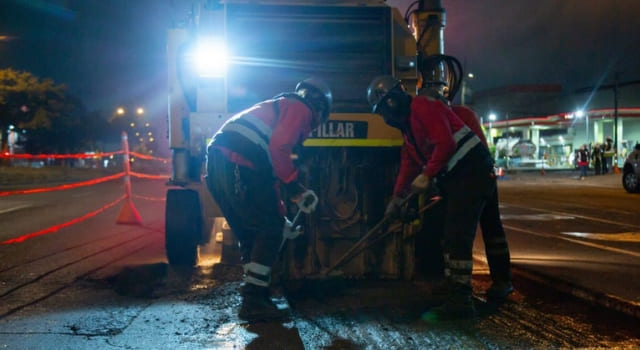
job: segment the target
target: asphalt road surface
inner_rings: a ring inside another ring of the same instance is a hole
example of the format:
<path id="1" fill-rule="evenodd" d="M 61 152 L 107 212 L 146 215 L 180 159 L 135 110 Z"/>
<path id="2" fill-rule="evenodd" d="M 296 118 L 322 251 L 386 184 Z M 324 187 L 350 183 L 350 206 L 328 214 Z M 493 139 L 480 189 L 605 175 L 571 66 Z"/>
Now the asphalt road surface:
<path id="1" fill-rule="evenodd" d="M 144 349 L 423 349 L 458 348 L 491 349 L 507 348 L 640 347 L 640 322 L 635 318 L 581 301 L 571 295 L 557 292 L 548 284 L 516 273 L 514 281 L 517 290 L 506 303 L 496 306 L 477 298 L 479 317 L 476 321 L 436 322 L 424 318 L 423 313 L 429 306 L 424 296 L 429 286 L 405 281 L 352 281 L 333 284 L 330 280 L 306 287 L 301 293 L 288 296 L 292 312 L 291 322 L 249 324 L 237 318 L 240 270 L 237 266 L 213 265 L 208 261 L 193 269 L 180 269 L 168 266 L 164 254 L 164 186 L 160 181 L 134 181 L 134 201 L 144 225 L 119 225 L 115 223 L 122 206 L 120 202 L 80 222 L 16 243 L 0 245 L 0 347 L 15 349 L 109 349 L 113 348 Z M 640 197 L 628 195 L 619 187 L 595 185 L 559 175 L 555 177 L 521 177 L 500 181 L 500 196 L 515 268 L 534 272 L 557 271 L 556 278 L 579 283 L 596 279 L 585 275 L 610 278 L 612 287 L 619 291 L 629 290 L 637 297 L 637 278 L 632 280 L 638 265 L 636 234 L 640 223 L 635 210 Z M 122 183 L 118 181 L 84 188 L 41 194 L 0 197 L 0 241 L 31 234 L 101 209 L 123 196 Z M 479 262 L 474 269 L 474 288 L 479 296 L 489 283 L 486 268 Z M 481 245 L 478 241 L 478 259 L 482 259 Z"/>

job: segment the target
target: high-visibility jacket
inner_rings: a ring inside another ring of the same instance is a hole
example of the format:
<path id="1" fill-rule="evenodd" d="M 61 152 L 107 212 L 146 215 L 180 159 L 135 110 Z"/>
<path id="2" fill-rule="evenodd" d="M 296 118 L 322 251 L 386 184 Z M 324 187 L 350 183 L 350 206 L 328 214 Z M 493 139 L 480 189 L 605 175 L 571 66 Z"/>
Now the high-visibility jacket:
<path id="1" fill-rule="evenodd" d="M 484 145 L 488 148 L 488 144 L 481 126 L 476 113 L 471 109 L 465 106 L 459 105 L 455 105 L 451 107 L 451 108 L 456 115 L 472 130 Z"/>
<path id="2" fill-rule="evenodd" d="M 401 153 L 401 165 L 394 189 L 394 195 L 402 196 L 406 193 L 410 183 L 421 171 L 431 178 L 438 176 L 446 176 L 471 149 L 482 142 L 452 110 L 449 106 L 439 99 L 428 96 L 419 95 L 413 98 L 411 104 L 411 113 L 409 119 L 409 128 L 403 134 L 404 141 Z"/>
<path id="3" fill-rule="evenodd" d="M 292 155 L 293 149 L 304 141 L 311 132 L 312 118 L 312 111 L 302 100 L 292 96 L 285 96 L 261 102 L 235 115 L 226 122 L 214 136 L 210 146 L 219 149 L 230 160 L 241 165 L 272 174 L 287 185 L 297 179 L 298 172 L 293 162 Z"/>

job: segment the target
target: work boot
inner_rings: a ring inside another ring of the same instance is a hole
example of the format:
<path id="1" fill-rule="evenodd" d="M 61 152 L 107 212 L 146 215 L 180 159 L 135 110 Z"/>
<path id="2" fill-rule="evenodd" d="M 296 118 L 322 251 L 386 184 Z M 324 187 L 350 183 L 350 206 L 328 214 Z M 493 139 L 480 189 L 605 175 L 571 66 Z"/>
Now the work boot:
<path id="1" fill-rule="evenodd" d="M 491 300 L 496 301 L 501 301 L 507 298 L 507 296 L 513 292 L 514 288 L 511 281 L 495 281 L 486 292 L 486 297 Z"/>
<path id="2" fill-rule="evenodd" d="M 288 320 L 289 316 L 289 312 L 288 308 L 281 309 L 276 306 L 271 299 L 269 290 L 267 287 L 263 287 L 248 283 L 245 283 L 241 288 L 240 293 L 242 297 L 242 303 L 238 313 L 238 317 L 249 322 L 284 322 Z"/>
<path id="3" fill-rule="evenodd" d="M 447 282 L 438 291 L 439 295 L 443 298 L 441 305 L 432 308 L 422 315 L 422 319 L 426 321 L 433 322 L 452 320 L 474 319 L 476 316 L 476 311 L 473 302 L 472 294 L 469 287 L 458 285 L 454 282 Z"/>
<path id="4" fill-rule="evenodd" d="M 476 312 L 471 295 L 467 296 L 453 296 L 449 298 L 441 305 L 435 307 L 426 312 L 422 316 L 423 320 L 431 322 L 459 320 L 471 320 L 476 318 Z"/>
<path id="5" fill-rule="evenodd" d="M 435 280 L 428 283 L 428 289 L 427 300 L 432 304 L 442 304 L 446 299 L 454 291 L 454 287 L 450 281 L 446 279 L 442 279 L 438 280 Z"/>

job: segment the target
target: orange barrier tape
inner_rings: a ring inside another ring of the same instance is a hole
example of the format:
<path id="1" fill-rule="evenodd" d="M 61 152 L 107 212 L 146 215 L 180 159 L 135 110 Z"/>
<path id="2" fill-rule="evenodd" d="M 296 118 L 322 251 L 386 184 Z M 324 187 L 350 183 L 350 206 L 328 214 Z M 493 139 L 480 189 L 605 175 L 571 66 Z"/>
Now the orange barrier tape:
<path id="1" fill-rule="evenodd" d="M 104 182 L 109 181 L 123 177 L 126 173 L 123 172 L 113 175 L 95 179 L 86 181 L 52 187 L 41 188 L 27 189 L 23 190 L 7 191 L 0 192 L 0 197 L 5 196 L 22 194 L 26 194 L 46 192 L 62 190 L 98 184 Z"/>
<path id="2" fill-rule="evenodd" d="M 134 172 L 130 172 L 130 175 L 134 177 L 141 178 L 150 179 L 161 180 L 165 180 L 170 178 L 170 175 L 151 175 L 140 173 Z"/>
<path id="3" fill-rule="evenodd" d="M 0 154 L 0 158 L 13 159 L 62 159 L 71 158 L 82 159 L 101 158 L 123 153 L 123 151 L 115 151 L 117 152 L 98 153 L 88 154 L 84 153 L 68 154 L 39 154 L 35 155 L 31 154 L 10 154 L 7 152 Z"/>
<path id="4" fill-rule="evenodd" d="M 148 155 L 141 154 L 136 152 L 130 152 L 130 155 L 140 159 L 152 160 L 156 160 L 160 161 L 167 162 L 171 160 L 170 158 L 164 158 L 156 157 Z"/>
<path id="5" fill-rule="evenodd" d="M 61 229 L 83 221 L 96 215 L 115 205 L 126 198 L 125 194 L 114 201 L 106 205 L 99 209 L 84 215 L 84 216 L 70 220 L 70 221 L 57 225 L 35 232 L 24 235 L 11 239 L 0 242 L 0 245 L 6 245 L 10 244 L 19 243 L 32 238 L 43 235 L 53 233 Z"/>

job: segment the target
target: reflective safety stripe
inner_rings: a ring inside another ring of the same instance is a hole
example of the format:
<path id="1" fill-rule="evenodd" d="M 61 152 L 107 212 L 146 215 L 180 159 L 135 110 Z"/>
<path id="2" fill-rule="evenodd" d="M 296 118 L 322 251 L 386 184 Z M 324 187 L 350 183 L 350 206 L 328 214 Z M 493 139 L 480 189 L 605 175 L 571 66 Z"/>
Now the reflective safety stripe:
<path id="1" fill-rule="evenodd" d="M 261 120 L 250 114 L 242 116 L 242 120 L 247 122 L 251 124 L 263 134 L 269 140 L 271 139 L 272 133 L 272 129 L 266 124 Z"/>
<path id="2" fill-rule="evenodd" d="M 470 285 L 472 277 L 473 260 L 459 260 L 449 259 L 447 256 L 445 259 L 448 270 L 448 274 L 445 274 L 446 277 L 455 282 L 465 285 Z"/>
<path id="3" fill-rule="evenodd" d="M 449 277 L 451 275 L 451 271 L 449 268 L 449 254 L 444 254 L 444 267 L 445 265 L 444 271 L 444 275 L 445 277 Z"/>
<path id="4" fill-rule="evenodd" d="M 506 238 L 504 237 L 492 237 L 487 240 L 486 244 L 491 244 L 495 245 L 506 244 Z"/>
<path id="5" fill-rule="evenodd" d="M 456 143 L 460 141 L 464 136 L 468 134 L 469 131 L 472 131 L 466 126 L 464 126 L 460 129 L 455 133 L 454 133 L 453 137 Z"/>
<path id="6" fill-rule="evenodd" d="M 269 287 L 269 282 L 266 282 L 262 280 L 256 278 L 250 275 L 246 275 L 243 277 L 243 281 L 246 283 L 248 283 L 263 287 Z"/>
<path id="7" fill-rule="evenodd" d="M 457 131 L 454 135 L 454 139 L 458 143 L 456 152 L 454 154 L 449 160 L 447 164 L 447 172 L 451 171 L 462 158 L 475 146 L 480 143 L 479 139 L 468 127 L 464 126 L 463 128 Z M 470 132 L 472 135 L 468 136 Z"/>
<path id="8" fill-rule="evenodd" d="M 464 274 L 466 275 L 458 274 L 453 274 L 449 276 L 450 279 L 458 283 L 466 285 L 470 285 L 471 283 L 472 278 L 471 274 Z"/>
<path id="9" fill-rule="evenodd" d="M 268 266 L 260 264 L 253 262 L 249 262 L 251 263 L 244 264 L 243 267 L 245 273 L 252 272 L 260 275 L 267 276 L 271 273 L 271 268 Z"/>
<path id="10" fill-rule="evenodd" d="M 237 122 L 231 122 L 224 126 L 222 132 L 234 132 L 239 134 L 243 136 L 247 139 L 260 147 L 264 151 L 268 158 L 270 164 L 272 164 L 272 161 L 267 142 L 257 132 L 250 128 Z"/>
<path id="11" fill-rule="evenodd" d="M 504 246 L 500 246 L 502 247 L 491 247 L 486 249 L 486 253 L 487 255 L 496 256 L 502 256 L 507 255 L 509 254 L 509 250 Z"/>
<path id="12" fill-rule="evenodd" d="M 245 282 L 260 286 L 267 287 L 269 286 L 271 268 L 267 266 L 253 262 L 243 265 L 244 273 L 243 279 Z"/>
<path id="13" fill-rule="evenodd" d="M 448 264 L 451 269 L 462 270 L 467 270 L 471 271 L 473 267 L 473 261 L 471 260 L 455 260 L 449 259 Z"/>

